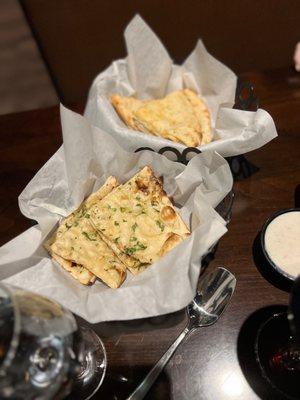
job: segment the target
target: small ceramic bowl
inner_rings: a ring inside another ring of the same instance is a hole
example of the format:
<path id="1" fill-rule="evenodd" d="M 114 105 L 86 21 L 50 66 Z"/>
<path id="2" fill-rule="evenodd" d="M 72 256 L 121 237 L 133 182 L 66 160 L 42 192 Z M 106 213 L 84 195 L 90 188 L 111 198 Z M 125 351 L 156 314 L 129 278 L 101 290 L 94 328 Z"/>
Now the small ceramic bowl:
<path id="1" fill-rule="evenodd" d="M 295 280 L 295 276 L 289 274 L 277 265 L 274 262 L 271 258 L 266 249 L 265 242 L 265 234 L 269 224 L 279 216 L 286 213 L 293 212 L 300 212 L 300 208 L 290 208 L 288 209 L 280 210 L 272 215 L 264 224 L 260 234 L 260 245 L 263 257 L 264 268 L 272 269 L 274 274 L 276 278 L 286 280 L 284 282 L 290 286 Z M 300 264 L 300 259 L 299 262 Z"/>

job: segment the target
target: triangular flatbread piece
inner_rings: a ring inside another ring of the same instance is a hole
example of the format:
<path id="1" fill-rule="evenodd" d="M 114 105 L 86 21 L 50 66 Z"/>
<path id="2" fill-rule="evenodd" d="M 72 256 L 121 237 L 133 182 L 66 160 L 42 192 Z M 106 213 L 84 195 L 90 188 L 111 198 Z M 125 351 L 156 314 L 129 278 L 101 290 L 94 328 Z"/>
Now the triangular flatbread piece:
<path id="1" fill-rule="evenodd" d="M 118 288 L 124 280 L 126 275 L 126 269 L 124 265 L 118 258 L 111 249 L 101 238 L 90 222 L 89 207 L 97 202 L 108 194 L 112 189 L 118 185 L 116 178 L 110 177 L 100 189 L 89 197 L 75 212 L 62 223 L 58 230 L 56 239 L 50 247 L 52 252 L 66 260 L 69 260 L 84 267 L 99 278 L 111 288 Z"/>
<path id="2" fill-rule="evenodd" d="M 129 181 L 115 189 L 99 202 L 95 203 L 89 210 L 90 217 L 90 221 L 98 232 L 105 238 L 107 243 L 111 246 L 116 246 L 120 252 L 137 260 L 143 265 L 153 263 L 174 247 L 188 236 L 190 232 L 181 218 L 174 208 L 171 202 L 163 190 L 161 181 L 155 177 L 151 168 L 146 166 Z"/>

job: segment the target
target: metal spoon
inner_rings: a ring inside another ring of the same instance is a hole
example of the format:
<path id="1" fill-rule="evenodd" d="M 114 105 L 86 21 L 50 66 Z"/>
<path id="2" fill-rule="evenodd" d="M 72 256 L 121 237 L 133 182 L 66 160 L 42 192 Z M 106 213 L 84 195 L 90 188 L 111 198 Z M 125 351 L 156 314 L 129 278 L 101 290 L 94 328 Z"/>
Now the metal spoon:
<path id="1" fill-rule="evenodd" d="M 224 268 L 219 268 L 207 274 L 201 279 L 197 294 L 191 303 L 187 307 L 188 322 L 186 327 L 183 331 L 162 357 L 151 370 L 140 384 L 135 390 L 126 400 L 139 400 L 143 399 L 179 345 L 187 335 L 198 328 L 208 326 L 215 323 L 225 309 L 231 298 L 235 288 L 236 282 L 234 275 Z"/>

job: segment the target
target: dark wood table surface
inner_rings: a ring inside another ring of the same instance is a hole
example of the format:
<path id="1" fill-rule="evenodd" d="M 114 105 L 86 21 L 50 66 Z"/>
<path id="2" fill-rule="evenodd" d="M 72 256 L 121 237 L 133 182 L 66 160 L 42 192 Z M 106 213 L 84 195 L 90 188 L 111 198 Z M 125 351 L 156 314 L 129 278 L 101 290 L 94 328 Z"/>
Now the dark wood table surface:
<path id="1" fill-rule="evenodd" d="M 229 231 L 221 240 L 214 259 L 208 267 L 225 266 L 233 272 L 237 279 L 236 291 L 228 308 L 217 324 L 197 331 L 180 347 L 149 394 L 146 399 L 201 399 L 212 400 L 269 398 L 276 399 L 258 382 L 253 366 L 251 345 L 259 319 L 269 311 L 268 307 L 277 304 L 287 304 L 288 294 L 270 283 L 262 277 L 253 260 L 252 251 L 253 242 L 263 223 L 274 211 L 292 206 L 295 186 L 300 183 L 300 77 L 290 69 L 246 74 L 242 77 L 254 84 L 255 90 L 260 99 L 260 106 L 268 111 L 273 117 L 280 136 L 266 146 L 247 155 L 247 159 L 261 169 L 249 178 L 235 183 L 234 187 L 236 195 Z M 18 208 L 17 197 L 24 187 L 39 169 L 61 144 L 61 132 L 58 107 L 0 116 L 0 246 L 33 224 L 22 216 Z M 103 339 L 107 350 L 109 366 L 107 376 L 95 399 L 124 399 L 161 356 L 185 326 L 186 320 L 184 310 L 174 314 L 151 319 L 97 324 L 93 327 Z"/>

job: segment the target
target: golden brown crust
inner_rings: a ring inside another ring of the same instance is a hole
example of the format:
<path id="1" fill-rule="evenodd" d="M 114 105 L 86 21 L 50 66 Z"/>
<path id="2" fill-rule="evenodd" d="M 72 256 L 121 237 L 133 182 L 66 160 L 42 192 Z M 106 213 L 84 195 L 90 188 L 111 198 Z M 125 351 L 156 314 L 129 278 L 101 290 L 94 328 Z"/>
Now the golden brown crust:
<path id="1" fill-rule="evenodd" d="M 161 257 L 178 245 L 178 244 L 182 242 L 184 238 L 176 234 L 172 234 L 165 242 L 162 247 L 160 251 L 160 255 Z"/>

